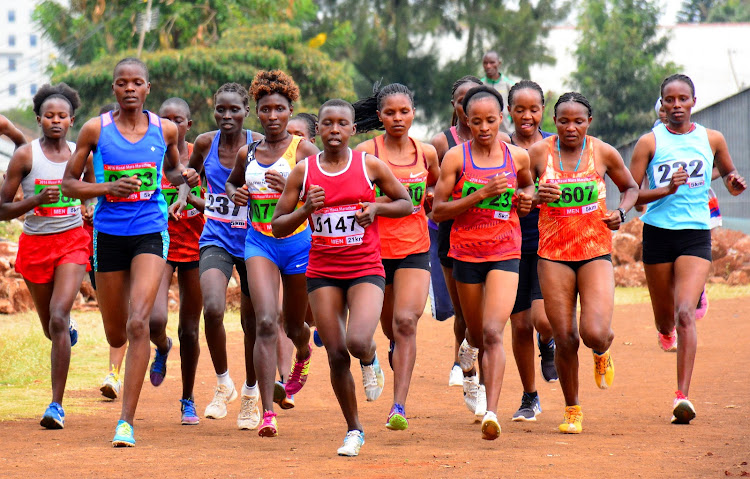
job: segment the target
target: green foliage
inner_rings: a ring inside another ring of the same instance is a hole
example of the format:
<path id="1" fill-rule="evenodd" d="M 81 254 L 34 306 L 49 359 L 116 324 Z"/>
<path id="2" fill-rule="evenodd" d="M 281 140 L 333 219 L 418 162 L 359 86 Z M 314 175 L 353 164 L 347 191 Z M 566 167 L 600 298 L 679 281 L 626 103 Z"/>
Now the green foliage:
<path id="1" fill-rule="evenodd" d="M 657 36 L 657 22 L 659 10 L 654 0 L 585 0 L 579 18 L 580 40 L 575 52 L 579 67 L 573 74 L 573 86 L 587 97 L 592 104 L 594 119 L 590 133 L 609 143 L 616 144 L 631 140 L 649 128 L 653 122 L 653 104 L 659 93 L 659 87 L 663 78 L 677 69 L 671 62 L 661 66 L 656 59 L 665 52 L 667 47 L 667 38 Z"/>
<path id="2" fill-rule="evenodd" d="M 712 8 L 716 4 L 716 0 L 683 0 L 683 2 L 680 10 L 677 14 L 677 23 L 697 23 L 706 21 Z"/>
<path id="3" fill-rule="evenodd" d="M 677 16 L 678 23 L 723 23 L 746 22 L 750 21 L 750 0 L 684 0 L 680 11 Z"/>

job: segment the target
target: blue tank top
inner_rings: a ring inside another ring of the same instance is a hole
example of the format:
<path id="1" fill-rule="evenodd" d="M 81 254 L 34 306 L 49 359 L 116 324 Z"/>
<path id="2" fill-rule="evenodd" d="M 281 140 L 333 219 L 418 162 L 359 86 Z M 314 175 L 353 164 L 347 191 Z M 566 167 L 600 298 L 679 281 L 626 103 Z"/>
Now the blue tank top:
<path id="1" fill-rule="evenodd" d="M 110 112 L 101 115 L 101 129 L 99 139 L 93 157 L 94 170 L 97 183 L 115 181 L 124 176 L 135 176 L 142 181 L 140 190 L 125 198 L 118 198 L 107 195 L 99 197 L 94 216 L 94 228 L 108 235 L 131 236 L 167 231 L 167 204 L 160 190 L 163 160 L 166 148 L 159 116 L 149 111 L 144 111 L 150 121 L 145 136 L 135 143 L 124 138 L 117 128 Z"/>
<path id="2" fill-rule="evenodd" d="M 668 185 L 673 173 L 682 167 L 689 175 L 687 184 L 680 186 L 675 193 L 648 204 L 647 211 L 641 217 L 643 222 L 656 227 L 673 230 L 690 229 L 710 230 L 710 213 L 708 205 L 708 199 L 714 155 L 710 145 L 705 127 L 697 124 L 692 132 L 680 135 L 670 133 L 663 123 L 653 129 L 655 140 L 655 153 L 646 170 L 651 189 Z"/>
<path id="3" fill-rule="evenodd" d="M 221 247 L 234 256 L 244 259 L 244 247 L 247 230 L 247 206 L 239 207 L 230 201 L 225 191 L 225 185 L 231 170 L 222 165 L 219 158 L 218 149 L 221 132 L 217 131 L 208 154 L 204 162 L 204 169 L 206 180 L 206 203 L 204 214 L 206 221 L 199 243 L 200 248 L 211 245 Z M 252 131 L 246 129 L 246 144 L 252 143 Z"/>
<path id="4" fill-rule="evenodd" d="M 519 217 L 522 235 L 522 242 L 521 253 L 535 253 L 538 251 L 539 235 L 538 225 L 539 217 L 539 208 L 533 208 L 525 217 Z M 540 130 L 543 139 L 554 135 L 551 133 L 545 132 Z M 515 143 L 511 141 L 514 145 Z"/>

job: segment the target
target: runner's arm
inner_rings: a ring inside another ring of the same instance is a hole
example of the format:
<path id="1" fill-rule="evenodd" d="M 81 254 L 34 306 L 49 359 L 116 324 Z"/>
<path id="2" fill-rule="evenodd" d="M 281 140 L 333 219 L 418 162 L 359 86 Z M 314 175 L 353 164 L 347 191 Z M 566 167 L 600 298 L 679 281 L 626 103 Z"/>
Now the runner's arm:
<path id="1" fill-rule="evenodd" d="M 410 197 L 403 185 L 398 181 L 390 169 L 384 162 L 372 155 L 367 154 L 365 158 L 367 173 L 370 177 L 372 182 L 378 186 L 385 197 L 389 198 L 392 201 L 383 203 L 378 202 L 367 204 L 362 208 L 363 212 L 367 212 L 368 208 L 373 208 L 372 215 L 393 218 L 398 218 L 407 216 L 412 213 L 413 209 Z"/>
<path id="2" fill-rule="evenodd" d="M 138 190 L 140 183 L 137 179 L 126 177 L 113 182 L 93 183 L 85 182 L 80 179 L 84 171 L 90 155 L 95 151 L 99 138 L 101 127 L 101 121 L 99 117 L 95 117 L 85 123 L 79 134 L 75 151 L 66 166 L 61 187 L 62 193 L 66 196 L 86 200 L 108 194 L 112 194 L 116 196 L 127 196 L 131 193 Z"/>
<path id="3" fill-rule="evenodd" d="M 14 199 L 22 180 L 31 171 L 32 157 L 31 145 L 25 145 L 15 150 L 9 163 L 5 178 L 0 189 L 0 220 L 7 221 L 17 217 L 26 213 L 35 207 L 45 203 L 45 199 L 50 199 L 51 190 L 58 190 L 56 186 L 46 186 L 41 194 L 32 196 L 28 198 L 24 198 L 20 201 L 14 203 Z"/>
<path id="4" fill-rule="evenodd" d="M 714 163 L 718 169 L 720 174 L 729 193 L 735 196 L 739 195 L 745 190 L 747 186 L 743 177 L 739 175 L 731 158 L 725 138 L 720 132 L 713 130 L 708 130 L 709 141 L 714 152 Z"/>
<path id="5" fill-rule="evenodd" d="M 655 153 L 655 137 L 653 133 L 648 133 L 640 138 L 635 146 L 631 160 L 630 171 L 633 179 L 637 185 L 641 183 L 646 175 L 646 170 Z M 669 185 L 652 189 L 648 188 L 638 190 L 637 205 L 644 205 L 658 200 L 676 192 L 678 187 L 687 181 L 687 172 L 681 169 L 674 173 L 670 181 Z"/>
<path id="6" fill-rule="evenodd" d="M 245 186 L 245 173 L 248 150 L 247 145 L 240 148 L 237 153 L 235 159 L 235 164 L 225 184 L 225 190 L 227 195 L 232 202 L 239 206 L 245 206 L 248 204 L 249 196 L 248 190 Z"/>
<path id="7" fill-rule="evenodd" d="M 15 145 L 16 150 L 28 142 L 23 134 L 12 122 L 2 115 L 0 115 L 0 135 L 4 135 L 8 136 Z"/>
<path id="8" fill-rule="evenodd" d="M 639 184 L 635 181 L 630 172 L 625 165 L 620 153 L 612 146 L 603 142 L 599 142 L 599 147 L 603 152 L 604 163 L 606 166 L 606 173 L 612 180 L 618 188 L 621 194 L 620 202 L 617 208 L 622 210 L 626 213 L 634 206 L 639 196 Z M 618 227 L 621 219 L 619 211 L 615 211 L 608 215 L 609 217 L 607 221 L 608 225 L 612 230 L 614 225 Z"/>

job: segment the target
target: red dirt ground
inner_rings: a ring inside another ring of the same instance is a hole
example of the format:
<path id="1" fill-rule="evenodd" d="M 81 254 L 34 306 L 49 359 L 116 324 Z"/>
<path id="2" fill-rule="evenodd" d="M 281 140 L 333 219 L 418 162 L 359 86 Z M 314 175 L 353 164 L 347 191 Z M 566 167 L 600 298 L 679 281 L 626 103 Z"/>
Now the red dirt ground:
<path id="1" fill-rule="evenodd" d="M 544 411 L 537 423 L 513 423 L 509 419 L 520 403 L 521 387 L 510 349 L 509 329 L 505 330 L 508 364 L 498 412 L 503 430 L 498 441 L 482 441 L 479 428 L 463 404 L 460 388 L 446 386 L 452 360 L 452 325 L 423 317 L 418 334 L 419 352 L 407 408 L 411 427 L 405 432 L 388 431 L 383 425 L 391 405 L 392 375 L 386 365 L 386 390 L 378 401 L 366 404 L 359 386 L 360 415 L 366 431 L 366 442 L 358 458 L 342 458 L 334 455 L 345 434 L 344 422 L 330 387 L 324 350 L 316 349 L 310 379 L 297 398 L 297 408 L 279 412 L 280 437 L 260 439 L 254 431 L 238 431 L 234 425 L 240 402 L 231 403 L 229 416 L 222 420 L 203 419 L 198 427 L 179 425 L 179 356 L 175 350 L 170 357 L 168 378 L 158 390 L 146 382 L 135 421 L 136 449 L 112 449 L 110 442 L 121 404 L 101 401 L 96 388 L 71 394 L 92 397 L 91 415 L 68 415 L 65 430 L 47 431 L 38 426 L 38 418 L 0 423 L 0 476 L 7 477 L 294 477 L 557 477 L 604 478 L 717 477 L 750 475 L 750 359 L 748 344 L 747 298 L 712 301 L 708 317 L 699 323 L 698 358 L 690 396 L 699 414 L 690 426 L 669 425 L 675 382 L 675 355 L 659 350 L 649 304 L 617 307 L 614 323 L 616 338 L 612 350 L 617 372 L 613 389 L 600 392 L 593 383 L 591 353 L 582 347 L 581 398 L 585 417 L 582 435 L 563 435 L 556 432 L 563 413 L 563 399 L 558 385 L 537 381 Z M 196 403 L 200 414 L 210 399 L 215 381 L 204 343 L 198 374 Z M 230 370 L 236 383 L 242 383 L 241 335 L 230 334 Z M 378 331 L 378 350 L 385 365 L 387 343 Z M 355 379 L 359 385 L 358 367 L 354 368 Z"/>

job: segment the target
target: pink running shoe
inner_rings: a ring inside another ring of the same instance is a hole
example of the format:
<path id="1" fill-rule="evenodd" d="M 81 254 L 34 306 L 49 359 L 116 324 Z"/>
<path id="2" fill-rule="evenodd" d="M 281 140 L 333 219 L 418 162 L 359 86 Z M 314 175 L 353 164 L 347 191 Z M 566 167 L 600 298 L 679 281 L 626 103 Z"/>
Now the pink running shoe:
<path id="1" fill-rule="evenodd" d="M 704 318 L 708 311 L 709 303 L 706 293 L 705 287 L 700 297 L 695 313 L 695 319 L 700 320 Z"/>
<path id="2" fill-rule="evenodd" d="M 307 358 L 302 361 L 295 361 L 288 380 L 284 385 L 287 396 L 292 396 L 298 393 L 302 389 L 306 382 L 309 372 L 310 363 L 312 352 L 312 347 L 310 346 L 309 350 L 310 352 Z"/>
<path id="3" fill-rule="evenodd" d="M 677 334 L 675 328 L 670 335 L 664 335 L 658 332 L 658 341 L 661 348 L 666 352 L 677 352 Z"/>
<path id="4" fill-rule="evenodd" d="M 276 437 L 278 434 L 278 429 L 276 417 L 275 413 L 271 411 L 265 411 L 263 417 L 261 425 L 258 431 L 258 435 L 262 437 Z"/>

